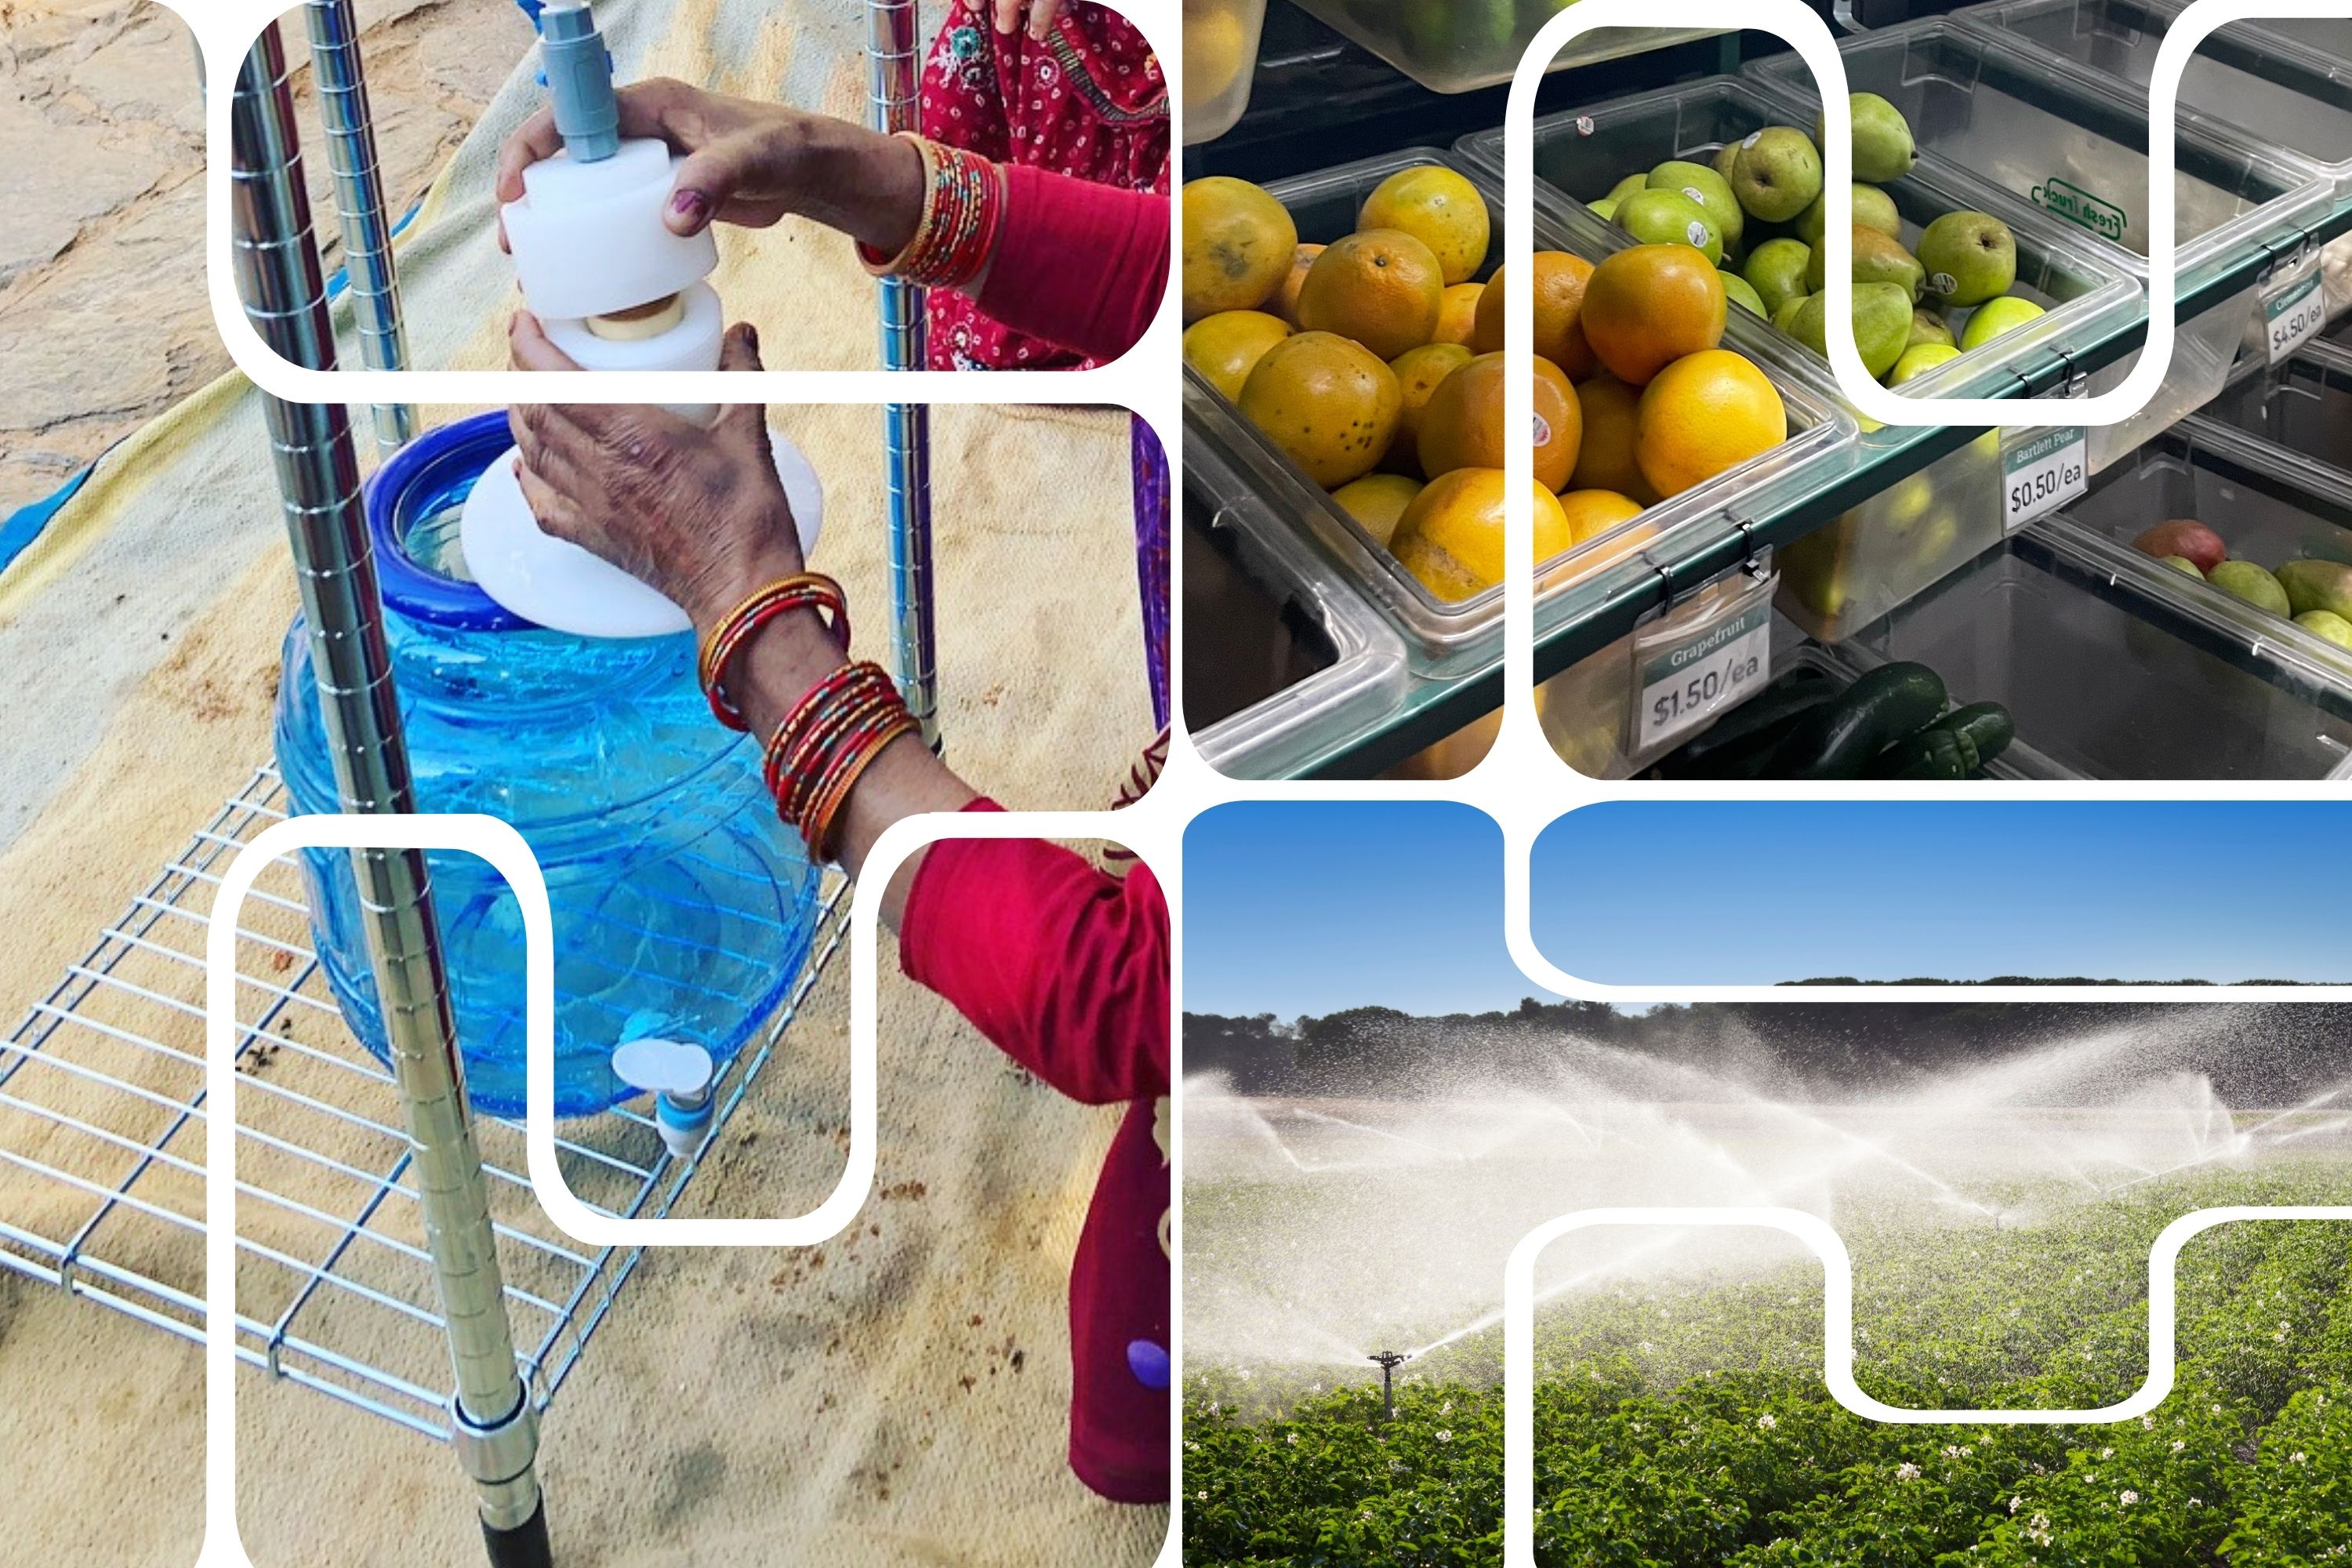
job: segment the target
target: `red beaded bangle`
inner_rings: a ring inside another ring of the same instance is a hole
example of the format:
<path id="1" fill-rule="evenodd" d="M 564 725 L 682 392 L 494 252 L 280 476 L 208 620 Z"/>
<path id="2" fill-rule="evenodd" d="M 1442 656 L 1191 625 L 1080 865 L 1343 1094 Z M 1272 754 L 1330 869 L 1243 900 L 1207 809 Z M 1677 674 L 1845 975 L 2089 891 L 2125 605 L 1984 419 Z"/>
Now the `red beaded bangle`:
<path id="1" fill-rule="evenodd" d="M 875 667 L 851 663 L 831 671 L 800 698 L 773 731 L 764 752 L 763 773 L 770 794 L 781 798 L 783 793 L 782 774 L 787 754 L 810 718 L 860 678 L 862 669 Z"/>
<path id="2" fill-rule="evenodd" d="M 849 759 L 837 769 L 838 781 L 826 790 L 806 820 L 806 838 L 814 855 L 823 862 L 835 858 L 835 821 L 845 807 L 859 778 L 889 745 L 901 736 L 917 731 L 918 724 L 902 704 L 857 734 L 845 754 Z"/>
<path id="3" fill-rule="evenodd" d="M 703 644 L 698 656 L 698 677 L 714 717 L 722 725 L 740 731 L 749 729 L 738 705 L 725 694 L 724 684 L 729 668 L 753 634 L 780 616 L 799 609 L 814 608 L 829 612 L 834 639 L 846 648 L 851 636 L 845 596 L 837 583 L 819 574 L 803 573 L 774 582 L 749 595 L 718 623 Z"/>
<path id="4" fill-rule="evenodd" d="M 827 778 L 839 755 L 841 747 L 871 722 L 903 706 L 887 676 L 876 669 L 873 679 L 864 682 L 816 719 L 807 732 L 796 742 L 780 773 L 777 795 L 780 815 L 797 825 L 806 823 L 815 800 L 824 794 Z"/>
<path id="5" fill-rule="evenodd" d="M 896 258 L 861 242 L 857 247 L 861 261 L 872 274 L 899 277 L 926 287 L 961 287 L 981 276 L 992 255 L 1002 226 L 1005 199 L 1003 172 L 994 162 L 971 152 L 902 132 L 919 150 L 924 165 L 925 198 L 915 233 Z"/>

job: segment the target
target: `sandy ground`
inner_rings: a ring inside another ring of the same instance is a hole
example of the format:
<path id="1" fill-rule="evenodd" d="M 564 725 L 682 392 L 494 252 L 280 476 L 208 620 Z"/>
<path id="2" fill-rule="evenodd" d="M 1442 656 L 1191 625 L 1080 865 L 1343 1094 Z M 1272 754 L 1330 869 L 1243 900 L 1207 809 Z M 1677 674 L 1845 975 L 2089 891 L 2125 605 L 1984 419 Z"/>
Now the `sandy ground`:
<path id="1" fill-rule="evenodd" d="M 176 16 L 143 0 L 7 0 L 0 5 L 0 208 L 11 216 L 0 227 L 0 514 L 47 494 L 120 437 L 230 367 L 212 327 L 204 285 L 203 127 L 194 40 Z M 368 77 L 386 187 L 397 217 L 446 160 L 530 40 L 528 20 L 508 0 L 360 0 Z M 310 170 L 331 268 L 336 246 L 323 160 Z M 284 29 L 289 51 L 299 59 L 308 46 L 299 18 Z M 297 79 L 305 126 L 312 126 L 307 68 Z"/>

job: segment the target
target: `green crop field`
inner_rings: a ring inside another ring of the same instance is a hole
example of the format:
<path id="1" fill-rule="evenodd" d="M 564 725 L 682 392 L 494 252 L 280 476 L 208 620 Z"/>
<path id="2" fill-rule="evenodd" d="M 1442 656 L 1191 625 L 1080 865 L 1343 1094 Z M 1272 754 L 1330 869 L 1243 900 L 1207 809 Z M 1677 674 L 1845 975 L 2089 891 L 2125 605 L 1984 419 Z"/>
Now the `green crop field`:
<path id="1" fill-rule="evenodd" d="M 1848 1415 L 1822 1388 L 1821 1268 L 1810 1259 L 1720 1275 L 1618 1269 L 1538 1313 L 1536 1430 L 1537 1560 L 1549 1568 L 1948 1568 L 2040 1564 L 2053 1568 L 2292 1568 L 2352 1561 L 2352 1224 L 2232 1225 L 2193 1241 L 2180 1258 L 2179 1384 L 2153 1415 L 2112 1426 L 1895 1426 Z M 2346 1161 L 2316 1156 L 2152 1182 L 2085 1204 L 2080 1192 L 2042 1206 L 2025 1188 L 2000 1195 L 2009 1223 L 1926 1226 L 1858 1210 L 1837 1216 L 1856 1259 L 1857 1378 L 1873 1395 L 1901 1406 L 1974 1409 L 2095 1407 L 2128 1396 L 2147 1377 L 2148 1247 L 2167 1223 L 2196 1208 L 2347 1203 Z M 1304 1364 L 1225 1365 L 1188 1373 L 1184 1385 L 1183 1534 L 1186 1563 L 1388 1568 L 1502 1561 L 1500 1334 L 1490 1328 L 1408 1364 L 1400 1374 L 1395 1419 L 1382 1420 L 1376 1373 Z M 1256 1208 L 1234 1192 L 1187 1188 L 1187 1255 L 1216 1256 L 1219 1217 Z"/>

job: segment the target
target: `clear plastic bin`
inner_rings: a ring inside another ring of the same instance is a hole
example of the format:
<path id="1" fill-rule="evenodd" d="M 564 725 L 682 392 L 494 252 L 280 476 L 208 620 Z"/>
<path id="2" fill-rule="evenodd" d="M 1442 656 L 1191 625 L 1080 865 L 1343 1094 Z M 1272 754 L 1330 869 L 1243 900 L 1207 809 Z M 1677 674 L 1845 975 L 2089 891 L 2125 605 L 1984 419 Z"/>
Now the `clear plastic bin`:
<path id="1" fill-rule="evenodd" d="M 1538 566 L 1538 631 L 1584 607 L 1580 591 L 1605 574 L 1601 568 L 1634 549 L 1676 556 L 1728 532 L 1791 493 L 1805 493 L 1844 469 L 1851 461 L 1855 432 L 1852 418 L 1817 388 L 1801 353 L 1760 321 L 1735 311 L 1724 342 L 1764 368 L 1781 394 L 1792 431 L 1789 441 Z M 1186 369 L 1188 451 L 1204 440 L 1223 451 L 1244 485 L 1322 544 L 1351 586 L 1377 607 L 1402 638 L 1415 672 L 1453 678 L 1478 673 L 1500 659 L 1503 593 L 1499 585 L 1461 601 L 1438 600 L 1202 377 Z M 1409 149 L 1267 186 L 1293 215 L 1301 242 L 1330 242 L 1354 230 L 1361 202 L 1384 178 L 1399 170 L 1428 163 L 1454 167 L 1470 177 L 1488 201 L 1495 237 L 1481 279 L 1499 262 L 1503 225 L 1499 188 L 1485 173 L 1433 149 Z M 1535 243 L 1597 258 L 1604 250 L 1538 215 Z"/>
<path id="2" fill-rule="evenodd" d="M 1569 0 L 1297 0 L 1303 10 L 1425 87 L 1441 93 L 1459 93 L 1509 81 L 1538 32 Z M 1706 28 L 1605 28 L 1582 34 L 1547 68 L 1555 70 L 1600 62 L 1717 35 Z"/>
<path id="3" fill-rule="evenodd" d="M 2249 376 L 2231 387 L 2205 409 L 2201 417 L 2232 427 L 2278 448 L 2278 457 L 2296 468 L 2309 486 L 2352 497 L 2352 350 L 2332 340 L 2307 344 L 2272 374 Z"/>
<path id="4" fill-rule="evenodd" d="M 1937 16 L 1847 40 L 1840 48 L 1852 89 L 1884 95 L 1906 116 L 1921 151 L 1965 183 L 2003 192 L 2080 225 L 2095 250 L 2146 284 L 2147 237 L 2141 219 L 2148 180 L 2146 106 L 2120 89 L 2045 64 L 2009 37 Z M 2180 290 L 2194 290 L 2269 241 L 2283 246 L 2315 225 L 2331 202 L 2326 181 L 2307 164 L 2257 147 L 2236 132 L 2185 113 L 2176 140 L 2176 274 Z M 2090 467 L 2095 471 L 2215 396 L 2225 384 L 2241 346 L 2261 343 L 2260 287 L 2254 285 L 2178 324 L 2171 366 L 2153 400 L 2133 419 L 2091 432 Z M 1812 79 L 1801 58 L 1791 54 L 1753 63 L 1747 71 L 1811 123 L 1820 108 Z M 2088 378 L 2093 393 L 2120 385 L 2137 357 L 2136 353 Z"/>
<path id="5" fill-rule="evenodd" d="M 2298 156 L 2326 173 L 2336 194 L 2352 193 L 2352 77 L 2302 47 L 2239 23 L 2210 34 L 2191 58 L 2180 79 L 2178 104 L 2250 133 L 2258 142 Z M 1992 0 L 1955 14 L 1962 21 L 2011 34 L 2056 64 L 2146 89 L 2163 38 L 2185 7 L 2164 0 Z"/>
<path id="6" fill-rule="evenodd" d="M 2308 558 L 2352 563 L 2352 490 L 2296 455 L 2200 415 L 2146 445 L 2129 460 L 2115 465 L 2063 513 L 2068 520 L 2127 549 L 2146 529 L 2168 520 L 2193 518 L 2221 537 L 2232 559 L 2248 560 L 2273 571 L 2287 561 Z M 2259 635 L 2295 652 L 2303 664 L 2331 676 L 2352 705 L 2352 652 L 2283 617 L 2255 612 L 2252 626 Z M 2218 610 L 2245 610 L 2222 590 L 2170 568 L 2157 579 L 2166 589 Z"/>
<path id="7" fill-rule="evenodd" d="M 1205 761 L 1232 778 L 1260 780 L 1290 777 L 1340 736 L 1360 732 L 1393 710 L 1407 681 L 1402 645 L 1383 619 L 1342 582 L 1334 567 L 1246 488 L 1228 459 L 1208 442 L 1188 440 L 1183 467 L 1184 666 L 1182 693 L 1187 727 Z"/>
<path id="8" fill-rule="evenodd" d="M 1266 0 L 1185 0 L 1182 15 L 1183 77 L 1183 135 L 1187 146 L 1212 141 L 1232 128 L 1246 110 L 1254 79 Z"/>
<path id="9" fill-rule="evenodd" d="M 1839 648 L 1856 663 L 1916 660 L 1937 671 L 1956 704 L 1996 700 L 2011 711 L 2019 736 L 2004 760 L 2028 776 L 2148 779 L 2322 779 L 2352 775 L 2352 716 L 2331 679 L 2267 637 L 2243 605 L 2206 605 L 2167 592 L 2154 574 L 2173 571 L 2061 519 L 2031 526 Z"/>

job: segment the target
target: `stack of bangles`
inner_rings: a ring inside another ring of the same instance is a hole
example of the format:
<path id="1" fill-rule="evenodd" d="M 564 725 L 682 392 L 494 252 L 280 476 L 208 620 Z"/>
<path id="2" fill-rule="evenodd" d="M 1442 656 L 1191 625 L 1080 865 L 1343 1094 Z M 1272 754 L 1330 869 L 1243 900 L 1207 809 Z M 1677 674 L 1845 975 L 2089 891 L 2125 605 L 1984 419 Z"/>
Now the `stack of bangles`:
<path id="1" fill-rule="evenodd" d="M 986 270 L 1001 232 L 1006 200 L 1003 173 L 992 160 L 908 132 L 899 132 L 921 153 L 925 174 L 923 207 L 912 239 L 893 258 L 861 241 L 857 247 L 861 260 L 873 275 L 898 277 L 923 287 L 964 288 L 975 282 Z"/>
<path id="2" fill-rule="evenodd" d="M 763 777 L 782 820 L 800 833 L 816 860 L 834 859 L 841 814 L 859 777 L 893 742 L 918 728 L 887 671 L 868 660 L 845 664 L 822 679 L 796 701 L 764 745 Z M 716 625 L 699 649 L 698 674 L 714 717 L 730 729 L 747 732 L 750 725 L 724 686 L 732 664 L 761 628 L 785 615 L 806 609 L 830 612 L 832 637 L 845 648 L 850 635 L 845 600 L 837 583 L 818 574 L 803 573 L 771 584 L 748 596 Z"/>

